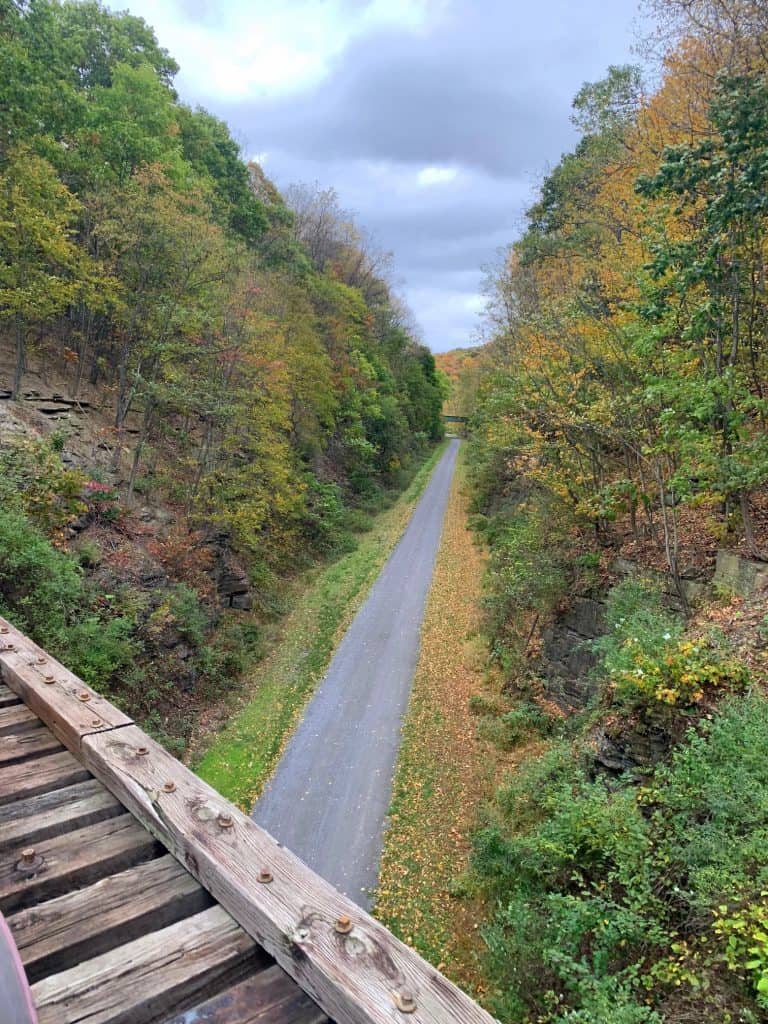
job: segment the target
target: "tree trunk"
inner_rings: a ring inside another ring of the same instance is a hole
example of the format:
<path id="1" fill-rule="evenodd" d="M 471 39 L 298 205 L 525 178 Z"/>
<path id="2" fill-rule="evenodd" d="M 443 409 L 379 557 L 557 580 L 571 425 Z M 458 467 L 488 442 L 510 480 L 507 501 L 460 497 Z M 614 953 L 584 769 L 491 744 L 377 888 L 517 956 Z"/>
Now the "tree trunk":
<path id="1" fill-rule="evenodd" d="M 11 397 L 14 400 L 18 400 L 21 389 L 22 382 L 26 367 L 26 357 L 25 334 L 24 326 L 20 317 L 17 317 L 15 322 L 16 334 L 15 343 L 15 363 Z"/>

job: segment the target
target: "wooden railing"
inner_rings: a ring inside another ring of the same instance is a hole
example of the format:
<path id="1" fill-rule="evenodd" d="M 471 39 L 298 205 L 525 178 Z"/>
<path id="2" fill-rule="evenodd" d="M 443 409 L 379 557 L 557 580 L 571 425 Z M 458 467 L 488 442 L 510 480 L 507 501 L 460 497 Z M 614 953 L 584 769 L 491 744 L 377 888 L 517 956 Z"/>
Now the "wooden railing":
<path id="1" fill-rule="evenodd" d="M 427 1024 L 492 1024 L 492 1018 L 477 1004 L 374 919 L 329 885 L 249 818 L 169 754 L 128 717 L 0 617 L 0 670 L 4 682 L 163 845 L 182 863 L 245 930 L 252 935 L 337 1024 L 389 1024 L 405 1020 Z"/>

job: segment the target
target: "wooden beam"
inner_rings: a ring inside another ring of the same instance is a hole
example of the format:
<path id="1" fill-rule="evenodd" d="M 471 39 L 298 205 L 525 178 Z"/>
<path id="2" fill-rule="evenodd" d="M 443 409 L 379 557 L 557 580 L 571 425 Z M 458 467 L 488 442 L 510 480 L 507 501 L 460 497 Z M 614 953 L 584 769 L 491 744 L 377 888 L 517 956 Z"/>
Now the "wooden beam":
<path id="1" fill-rule="evenodd" d="M 192 876 L 169 854 L 99 880 L 92 884 L 17 913 L 7 919 L 30 981 L 35 982 L 45 975 L 59 972 L 139 937 L 147 931 L 156 930 L 206 909 L 212 899 Z"/>
<path id="2" fill-rule="evenodd" d="M 219 907 L 214 907 L 199 914 L 152 933 L 33 985 L 32 989 L 40 1024 L 137 1024 L 164 1019 L 193 994 L 201 992 L 212 980 L 255 951 L 253 942 L 228 914 Z"/>
<path id="3" fill-rule="evenodd" d="M 81 762 L 75 758 L 66 750 L 25 762 L 6 766 L 0 774 L 0 806 L 28 798 L 52 789 L 62 788 L 88 779 L 88 773 Z"/>
<path id="4" fill-rule="evenodd" d="M 9 689 L 22 699 L 30 714 L 38 715 L 59 740 L 73 753 L 78 753 L 82 736 L 95 732 L 131 724 L 132 720 L 30 640 L 6 620 L 0 617 L 0 676 Z M 2 731 L 2 709 L 0 709 L 0 731 Z M 12 713 L 15 708 L 9 708 L 7 713 Z"/>
<path id="5" fill-rule="evenodd" d="M 11 847 L 28 846 L 44 839 L 70 832 L 123 813 L 124 809 L 112 794 L 97 780 L 90 778 L 83 782 L 53 790 L 22 800 L 0 806 L 0 853 Z"/>
<path id="6" fill-rule="evenodd" d="M 40 842 L 28 851 L 34 854 L 26 864 L 18 852 L 8 851 L 0 859 L 0 909 L 6 916 L 37 902 L 58 896 L 74 885 L 85 885 L 109 874 L 152 858 L 159 850 L 153 838 L 128 813 L 99 823 Z"/>
<path id="7" fill-rule="evenodd" d="M 226 1024 L 328 1024 L 328 1018 L 279 966 L 274 966 L 241 981 L 198 1006 L 192 1012 L 182 1013 L 163 1024 Z"/>
<path id="8" fill-rule="evenodd" d="M 414 1010 L 406 1018 L 414 1024 L 489 1024 L 493 1019 L 472 1000 L 382 926 L 318 876 L 245 815 L 209 787 L 135 725 L 81 738 L 85 764 L 200 882 L 235 919 L 338 1024 L 391 1024 L 405 1019 L 399 1006 Z M 336 928 L 339 918 L 349 918 L 350 927 Z"/>
<path id="9" fill-rule="evenodd" d="M 20 698 L 4 684 L 0 684 L 0 708 L 19 703 Z"/>
<path id="10" fill-rule="evenodd" d="M 60 751 L 63 749 L 60 743 L 48 730 L 44 729 L 31 729 L 21 733 L 4 736 L 0 745 L 0 768 L 6 765 Z"/>
<path id="11" fill-rule="evenodd" d="M 39 717 L 23 704 L 18 704 L 0 708 L 0 736 L 5 737 L 12 734 L 22 733 L 31 729 L 38 729 L 40 725 Z"/>

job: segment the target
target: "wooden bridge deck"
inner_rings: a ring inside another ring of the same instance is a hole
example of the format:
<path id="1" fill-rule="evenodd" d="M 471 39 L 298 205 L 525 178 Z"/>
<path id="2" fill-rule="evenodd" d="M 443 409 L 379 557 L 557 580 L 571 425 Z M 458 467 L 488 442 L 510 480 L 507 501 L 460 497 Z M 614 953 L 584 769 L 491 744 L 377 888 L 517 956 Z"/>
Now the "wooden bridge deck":
<path id="1" fill-rule="evenodd" d="M 0 617 L 0 910 L 7 919 L 29 980 L 41 1024 L 331 1024 L 393 1024 L 400 1020 L 433 1024 L 490 1024 L 493 1018 L 382 927 L 316 875 L 152 740 L 121 713 Z"/>
<path id="2" fill-rule="evenodd" d="M 213 1024 L 321 1024 L 329 1018 L 204 889 L 43 724 L 8 687 L 0 686 L 0 905 L 16 943 L 31 986 L 40 1024 L 103 1024 L 163 1022 Z"/>

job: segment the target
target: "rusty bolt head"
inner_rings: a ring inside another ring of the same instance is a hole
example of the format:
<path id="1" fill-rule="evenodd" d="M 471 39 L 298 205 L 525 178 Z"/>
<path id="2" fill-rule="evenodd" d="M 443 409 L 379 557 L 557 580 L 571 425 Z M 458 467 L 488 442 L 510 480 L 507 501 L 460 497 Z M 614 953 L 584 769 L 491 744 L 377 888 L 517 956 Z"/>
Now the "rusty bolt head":
<path id="1" fill-rule="evenodd" d="M 34 875 L 44 867 L 44 861 L 43 857 L 38 855 L 35 848 L 26 848 L 21 851 L 20 857 L 15 866 L 17 871 L 24 876 L 30 876 Z"/>
<path id="2" fill-rule="evenodd" d="M 149 754 L 149 748 L 145 746 L 140 746 L 136 748 L 136 756 L 145 756 Z"/>
<path id="3" fill-rule="evenodd" d="M 16 650 L 15 645 L 12 643 L 7 643 L 4 648 L 6 652 L 12 652 Z"/>
<path id="4" fill-rule="evenodd" d="M 78 699 L 82 702 L 88 702 L 91 698 L 91 694 L 87 691 L 82 691 L 77 694 Z"/>
<path id="5" fill-rule="evenodd" d="M 46 664 L 46 658 L 41 656 L 36 659 L 36 663 L 39 665 L 43 665 Z"/>
<path id="6" fill-rule="evenodd" d="M 393 992 L 393 1000 L 397 1009 L 403 1013 L 413 1013 L 417 1008 L 416 1000 L 412 993 L 408 990 L 403 988 Z"/>
<path id="7" fill-rule="evenodd" d="M 45 684 L 50 685 L 55 682 L 55 677 L 51 674 L 45 675 L 43 680 Z"/>
<path id="8" fill-rule="evenodd" d="M 9 632 L 9 627 L 5 626 L 1 626 L 3 627 L 0 627 L 0 634 L 8 634 Z"/>
<path id="9" fill-rule="evenodd" d="M 101 719 L 99 719 L 95 718 L 91 720 L 91 726 L 95 728 L 98 728 L 102 726 L 102 722 Z"/>
<path id="10" fill-rule="evenodd" d="M 334 930 L 340 934 L 348 934 L 353 929 L 353 923 L 351 919 L 348 915 L 344 914 L 337 918 L 334 924 Z"/>
<path id="11" fill-rule="evenodd" d="M 234 821 L 231 815 L 222 811 L 218 816 L 217 821 L 218 825 L 223 829 L 228 829 L 234 827 Z"/>
<path id="12" fill-rule="evenodd" d="M 163 791 L 167 793 L 173 793 L 176 789 L 176 784 L 171 780 L 164 782 Z"/>
<path id="13" fill-rule="evenodd" d="M 256 879 L 262 884 L 270 884 L 273 880 L 273 876 L 271 872 L 268 868 L 261 868 Z"/>

